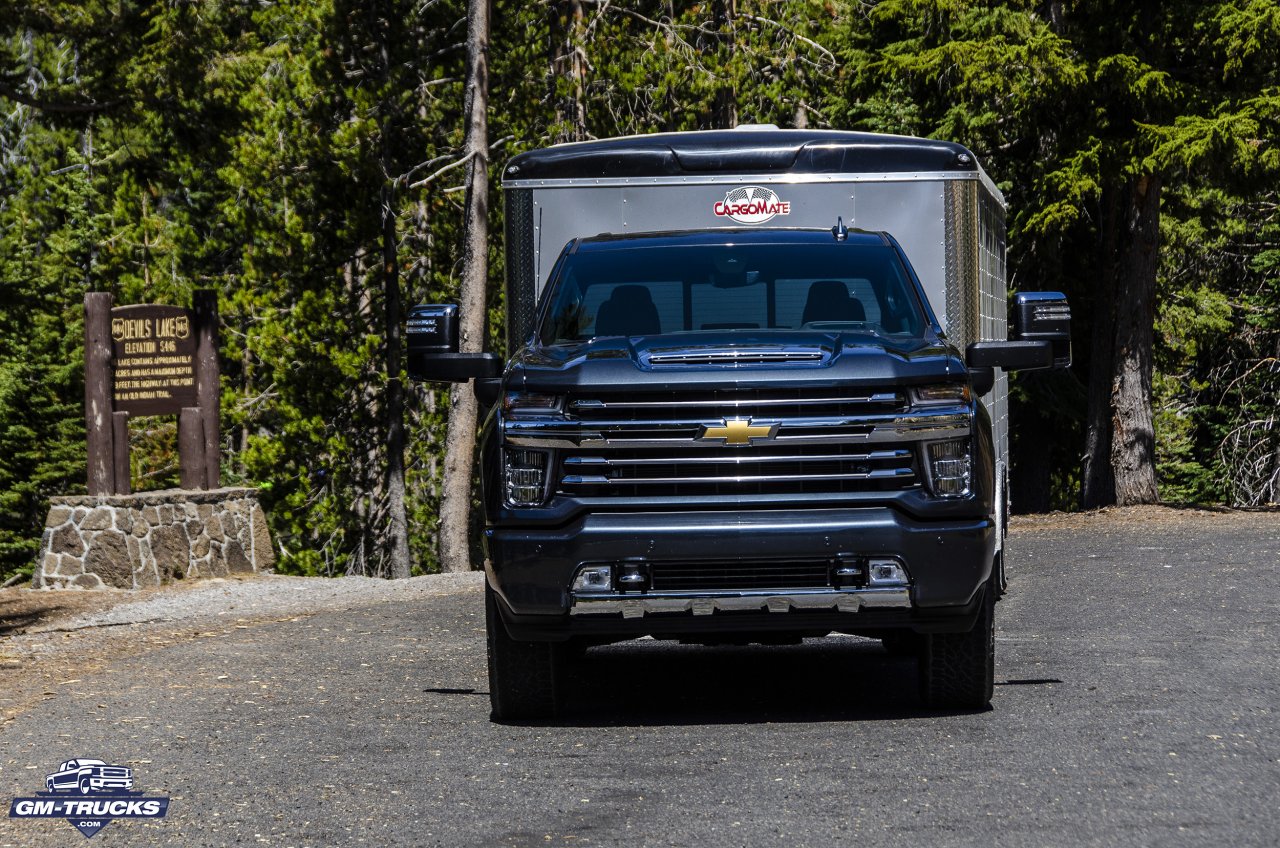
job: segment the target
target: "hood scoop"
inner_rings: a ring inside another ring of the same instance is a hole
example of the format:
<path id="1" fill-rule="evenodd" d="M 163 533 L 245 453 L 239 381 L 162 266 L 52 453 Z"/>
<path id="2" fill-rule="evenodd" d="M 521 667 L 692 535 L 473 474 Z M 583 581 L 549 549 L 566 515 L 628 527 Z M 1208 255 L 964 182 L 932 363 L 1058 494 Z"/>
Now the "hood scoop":
<path id="1" fill-rule="evenodd" d="M 813 367 L 825 365 L 831 360 L 831 350 L 818 347 L 792 347 L 771 346 L 767 347 L 662 349 L 655 351 L 641 351 L 640 358 L 642 365 L 653 368 L 680 366 L 693 367 L 717 366 L 729 368 L 758 365 L 781 366 L 804 366 Z"/>

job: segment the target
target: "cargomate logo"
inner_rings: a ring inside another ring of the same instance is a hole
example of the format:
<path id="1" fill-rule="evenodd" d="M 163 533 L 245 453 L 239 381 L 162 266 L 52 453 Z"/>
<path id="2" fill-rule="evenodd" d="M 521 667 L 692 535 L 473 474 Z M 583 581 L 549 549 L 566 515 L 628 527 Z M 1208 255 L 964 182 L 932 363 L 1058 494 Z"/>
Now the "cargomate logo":
<path id="1" fill-rule="evenodd" d="M 768 188 L 760 186 L 745 186 L 728 191 L 724 199 L 715 203 L 713 209 L 715 215 L 719 217 L 727 217 L 741 224 L 761 224 L 778 215 L 790 215 L 791 202 L 780 200 L 776 192 Z"/>
<path id="2" fill-rule="evenodd" d="M 87 838 L 91 838 L 114 819 L 143 818 L 164 818 L 170 799 L 166 796 L 143 796 L 142 792 L 134 791 L 133 771 L 127 767 L 110 765 L 101 759 L 75 758 L 64 762 L 45 778 L 45 792 L 37 792 L 35 797 L 19 797 L 12 801 L 9 814 L 10 819 L 65 818 Z"/>

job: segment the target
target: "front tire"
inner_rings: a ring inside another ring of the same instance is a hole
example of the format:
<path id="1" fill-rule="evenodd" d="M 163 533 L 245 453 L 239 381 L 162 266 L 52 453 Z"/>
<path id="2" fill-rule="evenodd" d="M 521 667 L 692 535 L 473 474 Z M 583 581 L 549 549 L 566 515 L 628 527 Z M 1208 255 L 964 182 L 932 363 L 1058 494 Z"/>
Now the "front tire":
<path id="1" fill-rule="evenodd" d="M 560 673 L 562 646 L 555 643 L 522 641 L 511 638 L 502 619 L 495 593 L 487 583 L 485 589 L 489 684 L 493 720 L 541 719 L 554 717 L 560 706 L 560 687 L 557 679 Z"/>
<path id="2" fill-rule="evenodd" d="M 928 634 L 923 640 L 918 661 L 922 700 L 930 707 L 977 710 L 989 708 L 994 688 L 994 614 L 995 588 L 989 583 L 984 589 L 979 614 L 972 629 L 965 633 Z"/>
<path id="3" fill-rule="evenodd" d="M 909 631 L 896 631 L 884 634 L 880 637 L 883 647 L 891 656 L 900 657 L 908 657 L 919 656 L 923 642 L 928 637 Z"/>

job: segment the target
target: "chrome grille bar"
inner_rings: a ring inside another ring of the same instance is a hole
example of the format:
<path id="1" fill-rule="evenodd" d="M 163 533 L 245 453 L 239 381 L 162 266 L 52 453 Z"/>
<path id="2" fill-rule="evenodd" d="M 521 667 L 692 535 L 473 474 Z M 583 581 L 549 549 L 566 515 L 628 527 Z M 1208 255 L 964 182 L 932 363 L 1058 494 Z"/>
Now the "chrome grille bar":
<path id="1" fill-rule="evenodd" d="M 697 441 L 703 427 L 720 425 L 720 421 L 688 418 L 659 421 L 636 421 L 616 420 L 581 422 L 550 420 L 507 420 L 504 424 L 505 441 L 511 446 L 552 448 L 599 447 L 684 447 L 729 451 L 740 448 L 707 441 Z M 779 423 L 778 435 L 770 442 L 777 444 L 812 444 L 854 442 L 875 443 L 932 440 L 961 437 L 968 432 L 970 425 L 968 413 L 944 407 L 936 411 L 904 414 L 826 417 L 780 417 L 754 423 Z"/>
<path id="2" fill-rule="evenodd" d="M 562 478 L 562 485 L 569 486 L 598 485 L 674 485 L 697 484 L 753 484 L 758 483 L 878 480 L 902 480 L 916 477 L 912 468 L 895 468 L 891 469 L 879 469 L 867 472 L 856 472 L 825 474 L 785 474 L 763 475 L 643 477 L 610 478 L 602 475 L 567 475 Z"/>
<path id="3" fill-rule="evenodd" d="M 850 461 L 909 460 L 912 455 L 910 451 L 903 449 L 843 454 L 815 454 L 809 455 L 787 454 L 759 454 L 755 453 L 732 455 L 672 456 L 608 457 L 604 456 L 569 456 L 563 461 L 567 467 L 596 466 L 621 467 L 666 464 L 682 464 L 741 463 Z"/>

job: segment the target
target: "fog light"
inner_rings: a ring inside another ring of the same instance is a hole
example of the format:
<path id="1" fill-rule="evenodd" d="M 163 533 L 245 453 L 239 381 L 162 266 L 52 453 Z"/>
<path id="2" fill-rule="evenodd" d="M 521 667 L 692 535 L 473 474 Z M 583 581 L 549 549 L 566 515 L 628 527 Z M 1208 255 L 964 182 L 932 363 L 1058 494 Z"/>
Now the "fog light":
<path id="1" fill-rule="evenodd" d="M 968 438 L 952 441 L 933 443 L 928 446 L 930 480 L 934 494 L 940 497 L 961 497 L 970 494 L 971 472 L 971 457 Z"/>
<path id="2" fill-rule="evenodd" d="M 509 505 L 518 507 L 537 506 L 544 502 L 545 476 L 548 456 L 545 452 L 533 450 L 505 450 L 504 457 L 505 499 Z"/>
<path id="3" fill-rule="evenodd" d="M 574 592 L 593 593 L 604 593 L 612 590 L 612 566 L 606 565 L 602 566 L 591 566 L 580 569 L 571 587 Z"/>
<path id="4" fill-rule="evenodd" d="M 901 563 L 895 559 L 882 559 L 874 558 L 869 560 L 868 567 L 868 585 L 874 587 L 904 586 L 908 584 L 908 577 L 905 569 Z"/>

